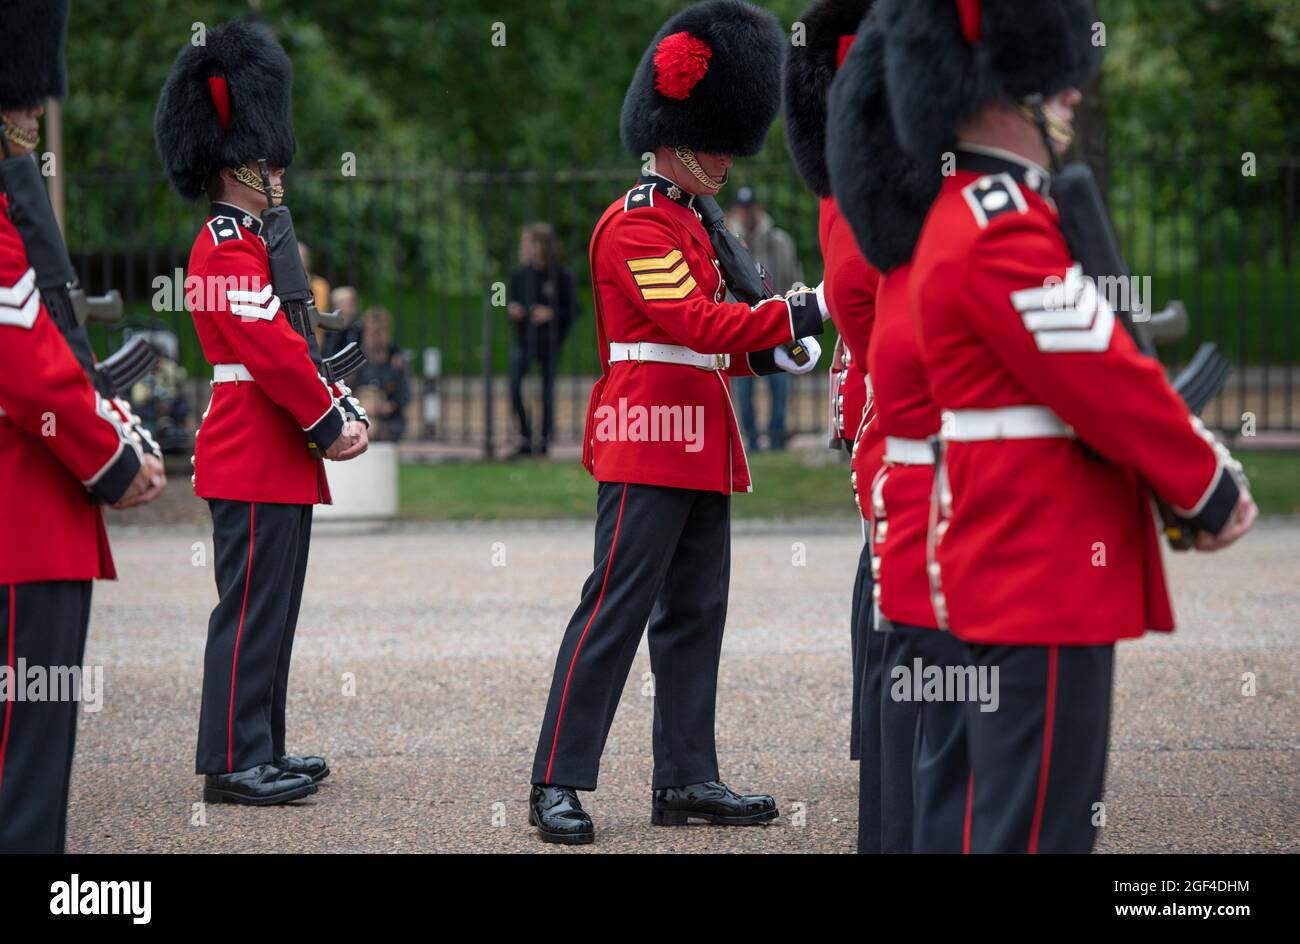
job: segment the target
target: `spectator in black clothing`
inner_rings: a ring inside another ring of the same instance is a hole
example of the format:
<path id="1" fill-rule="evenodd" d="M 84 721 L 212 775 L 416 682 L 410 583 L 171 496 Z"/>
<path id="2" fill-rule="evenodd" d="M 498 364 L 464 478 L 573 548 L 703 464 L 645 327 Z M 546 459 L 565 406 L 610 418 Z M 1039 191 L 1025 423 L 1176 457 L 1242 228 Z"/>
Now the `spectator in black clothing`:
<path id="1" fill-rule="evenodd" d="M 392 316 L 386 308 L 372 307 L 366 311 L 360 326 L 361 347 L 368 361 L 357 371 L 354 386 L 356 394 L 369 415 L 370 424 L 369 435 L 370 441 L 396 441 L 403 438 L 406 426 L 405 409 L 410 399 L 407 367 L 404 356 L 392 343 Z"/>
<path id="2" fill-rule="evenodd" d="M 554 381 L 562 343 L 577 314 L 577 303 L 571 274 L 558 262 L 555 230 L 548 223 L 536 222 L 523 227 L 519 253 L 520 265 L 511 275 L 507 311 L 516 331 L 510 358 L 510 380 L 512 403 L 518 424 L 520 443 L 512 457 L 546 454 L 553 434 L 554 414 Z M 540 441 L 534 441 L 533 430 L 523 396 L 523 379 L 535 360 L 541 366 L 543 413 Z"/>

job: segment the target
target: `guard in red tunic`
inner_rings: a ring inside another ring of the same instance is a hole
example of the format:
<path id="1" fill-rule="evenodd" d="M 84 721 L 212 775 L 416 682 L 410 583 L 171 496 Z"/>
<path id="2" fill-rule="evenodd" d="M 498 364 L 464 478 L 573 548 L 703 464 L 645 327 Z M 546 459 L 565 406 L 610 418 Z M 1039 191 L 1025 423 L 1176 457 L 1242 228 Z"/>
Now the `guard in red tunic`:
<path id="1" fill-rule="evenodd" d="M 158 148 L 173 187 L 188 200 L 206 195 L 211 205 L 190 254 L 185 295 L 203 351 L 213 370 L 213 394 L 195 441 L 195 493 L 208 501 L 213 518 L 216 580 L 220 599 L 210 618 L 195 769 L 205 776 L 205 800 L 263 805 L 287 802 L 311 794 L 330 771 L 324 758 L 286 753 L 285 714 L 289 666 L 307 564 L 313 505 L 330 499 L 322 458 L 348 460 L 366 449 L 365 417 L 321 377 L 311 357 L 311 326 L 287 307 L 277 292 L 263 231 L 280 208 L 267 209 L 283 197 L 281 178 L 295 151 L 290 114 L 291 64 L 268 29 L 248 20 L 210 29 L 203 45 L 186 45 L 177 58 L 159 98 L 155 121 Z"/>
<path id="2" fill-rule="evenodd" d="M 801 26 L 800 41 L 787 45 L 783 97 L 786 142 L 799 175 L 819 199 L 819 238 L 824 264 L 823 288 L 829 312 L 839 334 L 830 366 L 830 406 L 831 447 L 879 461 L 867 372 L 867 357 L 873 324 L 877 271 L 862 257 L 832 195 L 826 160 L 828 90 L 852 43 L 857 28 L 872 0 L 816 0 L 795 21 Z M 875 729 L 879 723 L 873 711 L 864 719 L 860 713 L 864 686 L 878 695 L 879 640 L 870 633 L 872 583 L 869 564 L 869 544 L 864 540 L 851 611 L 851 641 L 853 676 L 850 758 L 860 759 L 862 725 Z M 867 763 L 878 769 L 878 749 L 872 747 Z M 878 796 L 859 798 L 878 807 Z"/>
<path id="3" fill-rule="evenodd" d="M 853 684 L 850 755 L 860 763 L 858 851 L 864 853 L 906 850 L 910 843 L 910 736 L 913 718 L 882 712 L 882 696 L 882 674 L 888 637 L 876 631 L 871 539 L 869 533 L 869 485 L 880 466 L 884 444 L 879 429 L 872 381 L 867 370 L 876 313 L 879 272 L 860 252 L 843 209 L 832 194 L 825 147 L 830 133 L 826 103 L 831 85 L 853 45 L 857 29 L 872 5 L 868 0 L 817 0 L 797 18 L 803 34 L 788 47 L 785 77 L 786 139 L 797 169 L 810 188 L 821 198 L 819 229 L 824 262 L 824 293 L 839 335 L 831 368 L 831 401 L 832 447 L 848 449 L 851 457 L 850 480 L 855 503 L 862 514 L 864 539 L 851 601 Z M 888 741 L 900 744 L 907 739 L 906 757 L 882 758 L 882 746 Z"/>
<path id="4" fill-rule="evenodd" d="M 720 783 L 713 730 L 718 664 L 728 596 L 731 493 L 752 488 L 726 375 L 774 369 L 811 370 L 820 352 L 810 337 L 822 331 L 821 293 L 805 290 L 754 305 L 725 301 L 726 285 L 694 201 L 720 190 L 734 155 L 756 154 L 778 109 L 783 32 L 773 16 L 739 0 L 709 0 L 682 11 L 661 28 L 639 65 L 622 107 L 622 141 L 649 171 L 601 216 L 589 246 L 603 374 L 592 391 L 585 434 L 584 463 L 599 483 L 594 566 L 561 644 L 533 766 L 529 819 L 547 842 L 590 843 L 595 833 L 576 791 L 596 789 L 599 758 L 646 622 L 655 687 L 652 821 L 658 825 L 762 823 L 778 815 L 772 796 L 739 795 Z M 801 368 L 778 346 L 806 338 L 813 358 Z"/>
<path id="5" fill-rule="evenodd" d="M 12 220 L 6 185 L 40 145 L 39 120 L 45 99 L 65 94 L 63 55 L 68 5 L 40 0 L 10 0 L 0 7 L 0 33 L 9 49 L 24 55 L 0 57 L 0 340 L 0 853 L 64 851 L 67 801 L 77 719 L 76 694 L 46 688 L 42 698 L 25 688 L 39 673 L 52 683 L 81 671 L 94 580 L 116 578 L 100 506 L 130 507 L 151 499 L 161 489 L 144 463 L 141 446 L 112 402 L 99 395 L 51 315 L 22 236 Z"/>
<path id="6" fill-rule="evenodd" d="M 940 415 L 931 395 L 909 305 L 908 291 L 915 243 L 942 178 L 933 166 L 905 154 L 898 142 L 889 113 L 881 32 L 877 15 L 866 21 L 832 91 L 833 112 L 828 151 L 833 185 L 864 253 L 882 272 L 876 296 L 876 318 L 869 358 L 878 430 L 885 444 L 883 465 L 863 492 L 869 499 L 879 627 L 887 639 L 881 714 L 897 722 L 884 727 L 887 782 L 906 782 L 906 790 L 886 790 L 886 834 L 895 836 L 894 848 L 922 852 L 961 852 L 969 770 L 961 702 L 914 700 L 913 686 L 905 683 L 918 664 L 943 670 L 966 666 L 966 647 L 949 633 L 937 631 L 927 574 L 926 552 L 935 455 L 930 439 L 939 433 Z M 911 833 L 900 835 L 899 820 L 911 826 Z"/>
<path id="7" fill-rule="evenodd" d="M 1095 285 L 1083 277 L 1062 236 L 1046 164 L 1068 146 L 1079 90 L 1096 64 L 1089 0 L 909 0 L 890 2 L 884 14 L 891 111 L 903 145 L 925 162 L 955 157 L 918 240 L 908 287 L 931 391 L 941 413 L 942 460 L 938 469 L 928 550 L 933 607 L 938 625 L 968 643 L 978 684 L 993 696 L 964 703 L 973 779 L 966 830 L 972 852 L 1087 852 L 1099 825 L 1111 703 L 1114 642 L 1174 627 L 1150 503 L 1153 491 L 1188 521 L 1203 551 L 1226 546 L 1247 530 L 1257 514 L 1235 462 L 1189 412 L 1154 359 L 1142 356 Z"/>

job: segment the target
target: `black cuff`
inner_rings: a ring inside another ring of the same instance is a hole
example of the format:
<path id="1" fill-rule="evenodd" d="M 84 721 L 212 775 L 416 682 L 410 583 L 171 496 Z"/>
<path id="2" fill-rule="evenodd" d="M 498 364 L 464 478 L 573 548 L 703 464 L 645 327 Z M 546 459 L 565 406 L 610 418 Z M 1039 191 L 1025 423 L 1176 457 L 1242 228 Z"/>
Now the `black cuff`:
<path id="1" fill-rule="evenodd" d="M 124 443 L 118 456 L 90 488 L 93 495 L 109 504 L 116 503 L 127 491 L 141 467 L 142 461 L 134 448 Z"/>
<path id="2" fill-rule="evenodd" d="M 306 431 L 309 443 L 314 444 L 323 454 L 342 435 L 344 427 L 344 418 L 340 410 L 332 406 L 330 410 L 316 423 Z"/>
<path id="3" fill-rule="evenodd" d="M 1199 513 L 1190 519 L 1191 523 L 1196 529 L 1217 535 L 1226 525 L 1240 497 L 1240 490 L 1234 477 L 1226 466 L 1220 466 L 1218 478 L 1208 499 L 1202 507 Z"/>
<path id="4" fill-rule="evenodd" d="M 787 300 L 794 331 L 792 340 L 821 335 L 825 328 L 815 291 L 796 293 Z"/>
<path id="5" fill-rule="evenodd" d="M 776 374 L 781 372 L 775 361 L 775 347 L 761 351 L 751 352 L 747 355 L 749 366 L 754 375 L 761 376 Z"/>

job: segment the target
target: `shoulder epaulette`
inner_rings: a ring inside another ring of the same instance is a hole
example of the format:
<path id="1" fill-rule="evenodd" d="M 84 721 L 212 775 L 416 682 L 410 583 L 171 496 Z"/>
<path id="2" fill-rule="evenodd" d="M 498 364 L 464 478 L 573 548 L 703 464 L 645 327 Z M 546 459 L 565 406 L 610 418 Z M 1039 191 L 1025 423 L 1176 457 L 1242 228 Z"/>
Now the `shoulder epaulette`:
<path id="1" fill-rule="evenodd" d="M 1009 173 L 998 173 L 982 176 L 962 189 L 962 195 L 981 229 L 987 227 L 992 220 L 1000 216 L 1014 211 L 1022 214 L 1028 212 L 1028 205 L 1017 183 Z"/>

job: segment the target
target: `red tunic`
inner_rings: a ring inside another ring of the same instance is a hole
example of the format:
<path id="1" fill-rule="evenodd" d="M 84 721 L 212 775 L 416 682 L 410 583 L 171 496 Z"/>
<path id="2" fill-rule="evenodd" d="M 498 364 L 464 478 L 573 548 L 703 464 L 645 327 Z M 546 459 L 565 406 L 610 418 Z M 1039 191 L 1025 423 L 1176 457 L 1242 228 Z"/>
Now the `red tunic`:
<path id="1" fill-rule="evenodd" d="M 9 219 L 7 197 L 0 192 L 0 583 L 115 578 L 116 574 L 97 497 L 111 502 L 120 498 L 140 467 L 140 452 L 111 403 L 98 395 L 44 306 L 21 237 Z"/>
<path id="2" fill-rule="evenodd" d="M 746 352 L 763 350 L 821 332 L 820 308 L 813 292 L 805 291 L 751 305 L 724 301 L 726 288 L 706 232 L 688 194 L 670 197 L 668 184 L 657 179 L 645 181 L 607 208 L 592 237 L 590 255 L 597 310 L 598 345 L 606 370 L 592 391 L 584 436 L 584 465 L 601 482 L 628 482 L 729 493 L 751 490 L 750 477 L 725 373 L 681 364 L 623 361 L 607 364 L 610 342 L 638 342 L 683 346 L 701 354 L 730 354 L 730 374 L 750 374 Z"/>
<path id="3" fill-rule="evenodd" d="M 870 515 L 869 495 L 866 488 L 879 468 L 883 451 L 883 441 L 876 428 L 871 382 L 867 373 L 869 352 L 873 331 L 879 274 L 861 254 L 847 221 L 839 211 L 832 196 L 819 201 L 819 235 L 824 261 L 824 292 L 828 309 L 845 349 L 845 361 L 842 365 L 832 362 L 830 390 L 832 402 L 833 433 L 852 445 L 851 480 L 855 499 L 864 518 Z"/>
<path id="4" fill-rule="evenodd" d="M 1173 505 L 1221 527 L 1236 500 L 1236 486 L 1213 448 L 1198 432 L 1157 362 L 1141 355 L 1104 300 L 1082 288 L 1051 204 L 1040 194 L 1046 175 L 1007 160 L 1005 173 L 986 174 L 963 168 L 959 157 L 958 172 L 946 178 L 918 242 L 909 292 L 932 393 L 942 411 L 1033 405 L 1051 409 L 1078 437 L 947 442 L 945 459 L 950 501 L 941 502 L 936 554 L 951 631 L 967 641 L 991 644 L 1105 644 L 1174 625 L 1146 483 Z"/>
<path id="5" fill-rule="evenodd" d="M 195 493 L 203 498 L 302 504 L 329 503 L 330 495 L 320 451 L 309 450 L 309 441 L 325 450 L 341 432 L 345 420 L 334 396 L 312 362 L 306 340 L 291 327 L 272 289 L 267 249 L 258 233 L 261 221 L 241 211 L 240 216 L 211 215 L 193 245 L 186 282 L 186 299 L 205 358 L 212 365 L 242 364 L 254 380 L 216 383 L 195 442 Z"/>
<path id="6" fill-rule="evenodd" d="M 938 625 L 931 599 L 931 590 L 926 568 L 927 539 L 934 474 L 934 465 L 897 463 L 886 458 L 871 483 L 873 554 L 877 559 L 880 611 L 893 622 L 932 627 Z M 869 358 L 876 412 L 875 426 L 882 441 L 892 437 L 920 442 L 939 432 L 940 413 L 932 400 L 908 301 L 908 286 L 913 264 L 909 262 L 881 275 L 876 297 L 876 315 Z"/>

